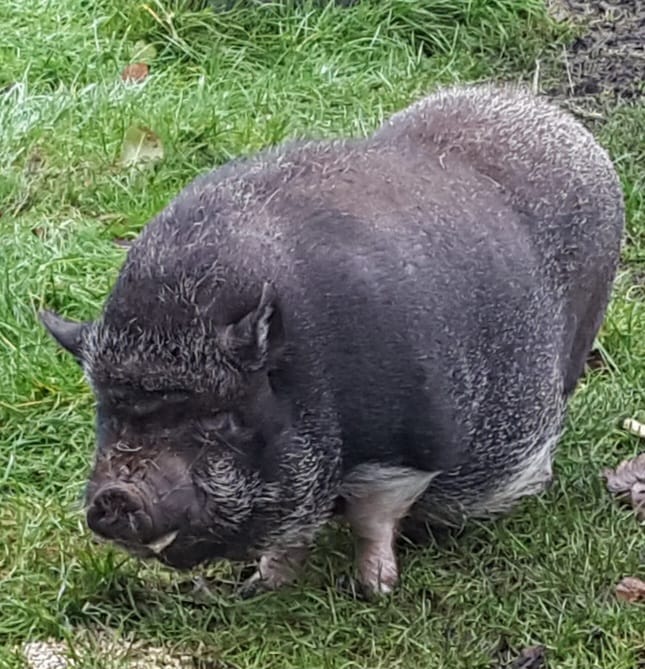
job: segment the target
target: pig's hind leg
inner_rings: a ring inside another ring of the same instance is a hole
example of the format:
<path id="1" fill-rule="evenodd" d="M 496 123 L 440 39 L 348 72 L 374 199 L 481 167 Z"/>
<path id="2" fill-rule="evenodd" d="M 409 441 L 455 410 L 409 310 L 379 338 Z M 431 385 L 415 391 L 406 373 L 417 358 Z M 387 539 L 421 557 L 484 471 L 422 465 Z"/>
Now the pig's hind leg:
<path id="1" fill-rule="evenodd" d="M 341 494 L 345 501 L 344 515 L 351 527 L 357 543 L 358 578 L 366 596 L 390 593 L 398 581 L 398 569 L 394 548 L 396 534 L 399 522 L 403 518 L 437 473 L 401 467 L 391 467 L 374 464 L 365 464 L 357 467 L 350 472 L 343 483 Z"/>

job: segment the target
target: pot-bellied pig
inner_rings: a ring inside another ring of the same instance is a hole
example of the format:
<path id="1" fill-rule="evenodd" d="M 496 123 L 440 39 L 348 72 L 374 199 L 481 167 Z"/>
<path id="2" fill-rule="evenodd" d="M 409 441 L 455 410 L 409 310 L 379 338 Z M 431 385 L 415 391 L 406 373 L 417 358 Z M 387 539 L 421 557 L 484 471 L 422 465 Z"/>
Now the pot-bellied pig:
<path id="1" fill-rule="evenodd" d="M 553 452 L 563 427 L 567 400 L 576 386 L 606 310 L 619 256 L 625 214 L 619 181 L 606 153 L 577 121 L 549 103 L 513 87 L 480 85 L 442 89 L 397 114 L 365 139 L 293 142 L 228 164 L 196 179 L 147 225 L 131 248 L 101 315 L 93 322 L 73 323 L 45 310 L 41 317 L 54 338 L 80 362 L 97 400 L 97 451 L 86 493 L 87 522 L 92 531 L 140 557 L 154 557 L 179 570 L 215 559 L 259 560 L 251 583 L 273 589 L 293 579 L 321 527 L 340 509 L 357 539 L 358 578 L 368 593 L 390 591 L 399 577 L 393 542 L 402 521 L 458 522 L 508 511 L 520 498 L 542 491 L 551 479 Z"/>

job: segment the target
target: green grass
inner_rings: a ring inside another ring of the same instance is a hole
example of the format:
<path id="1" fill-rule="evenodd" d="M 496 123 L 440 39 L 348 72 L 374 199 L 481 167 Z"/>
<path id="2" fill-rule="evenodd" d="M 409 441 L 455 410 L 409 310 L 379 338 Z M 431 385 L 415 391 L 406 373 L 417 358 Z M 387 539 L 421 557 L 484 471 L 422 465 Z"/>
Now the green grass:
<path id="1" fill-rule="evenodd" d="M 330 528 L 323 537 L 302 585 L 248 602 L 230 596 L 239 570 L 226 564 L 208 572 L 224 581 L 206 602 L 185 591 L 187 577 L 141 564 L 90 540 L 77 504 L 93 454 L 92 399 L 75 364 L 57 350 L 38 325 L 35 312 L 43 303 L 80 318 L 96 315 L 125 255 L 112 239 L 133 236 L 193 175 L 230 158 L 293 136 L 364 135 L 386 115 L 441 83 L 493 77 L 530 78 L 535 64 L 565 32 L 550 25 L 540 1 L 426 0 L 370 0 L 350 9 L 271 3 L 215 14 L 192 3 L 135 2 L 127 0 L 25 2 L 4 0 L 0 5 L 3 36 L 0 49 L 0 203 L 0 667 L 21 667 L 15 647 L 28 640 L 52 637 L 69 640 L 84 667 L 126 667 L 113 653 L 95 648 L 100 630 L 110 630 L 141 643 L 189 653 L 205 667 L 317 668 L 502 667 L 527 644 L 546 644 L 552 668 L 634 669 L 645 664 L 644 608 L 616 603 L 612 589 L 624 575 L 643 575 L 643 534 L 635 519 L 606 494 L 599 472 L 644 447 L 617 427 L 623 417 L 645 411 L 645 111 L 643 107 L 617 108 L 599 133 L 622 174 L 630 218 L 623 266 L 600 342 L 612 360 L 612 369 L 587 376 L 572 404 L 569 424 L 556 461 L 558 480 L 545 496 L 527 501 L 514 515 L 493 523 L 470 526 L 464 535 L 427 548 L 402 551 L 404 583 L 389 601 L 369 604 L 338 594 L 333 579 L 348 570 L 349 539 L 346 531 Z M 165 158 L 154 167 L 125 169 L 118 162 L 123 136 L 131 124 L 149 125 L 163 140 Z M 139 39 L 156 46 L 150 78 L 141 86 L 124 85 L 119 78 Z"/>

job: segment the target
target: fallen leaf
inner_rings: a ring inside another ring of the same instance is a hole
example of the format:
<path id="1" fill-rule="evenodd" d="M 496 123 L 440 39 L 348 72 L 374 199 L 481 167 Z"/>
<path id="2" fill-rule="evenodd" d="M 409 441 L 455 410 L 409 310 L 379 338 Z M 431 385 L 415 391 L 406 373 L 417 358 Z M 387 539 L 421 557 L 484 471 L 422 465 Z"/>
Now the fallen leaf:
<path id="1" fill-rule="evenodd" d="M 133 49 L 132 59 L 145 64 L 150 65 L 152 61 L 156 58 L 157 53 L 155 47 L 141 40 L 135 43 Z"/>
<path id="2" fill-rule="evenodd" d="M 121 163 L 126 166 L 131 166 L 142 163 L 153 163 L 162 159 L 164 155 L 163 146 L 160 139 L 153 131 L 146 127 L 140 126 L 132 126 L 126 132 L 122 147 L 121 158 Z"/>
<path id="3" fill-rule="evenodd" d="M 126 82 L 140 82 L 146 79 L 149 73 L 149 68 L 147 64 L 140 62 L 135 62 L 125 67 L 121 75 L 122 80 Z"/>
<path id="4" fill-rule="evenodd" d="M 608 468 L 604 469 L 602 474 L 606 480 L 606 484 L 609 491 L 620 499 L 631 504 L 640 520 L 645 520 L 645 453 L 641 453 L 634 458 L 621 462 L 615 470 Z"/>
<path id="5" fill-rule="evenodd" d="M 510 669 L 541 669 L 546 667 L 546 650 L 544 646 L 536 645 L 524 649 L 516 660 L 512 664 Z"/>
<path id="6" fill-rule="evenodd" d="M 611 493 L 619 494 L 627 492 L 635 482 L 645 482 L 645 453 L 642 453 L 635 457 L 621 462 L 615 470 L 607 468 L 603 473 L 607 480 L 607 486 Z"/>
<path id="7" fill-rule="evenodd" d="M 634 577 L 625 577 L 620 581 L 615 590 L 617 598 L 624 602 L 633 603 L 645 601 L 645 582 L 638 578 Z"/>

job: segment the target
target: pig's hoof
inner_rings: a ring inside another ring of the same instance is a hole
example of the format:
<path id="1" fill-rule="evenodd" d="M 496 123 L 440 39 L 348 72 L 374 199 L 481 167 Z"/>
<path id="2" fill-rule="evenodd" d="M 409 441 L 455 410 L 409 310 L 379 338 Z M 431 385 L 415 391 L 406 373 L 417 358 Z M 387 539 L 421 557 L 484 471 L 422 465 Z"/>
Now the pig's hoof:
<path id="1" fill-rule="evenodd" d="M 390 546 L 384 547 L 376 543 L 367 543 L 359 555 L 358 570 L 358 577 L 365 595 L 370 599 L 389 594 L 394 590 L 397 585 L 399 575 L 395 557 Z"/>
<path id="2" fill-rule="evenodd" d="M 248 578 L 237 588 L 236 593 L 237 596 L 242 599 L 250 599 L 272 590 L 267 581 L 263 579 L 259 571 L 256 571 L 253 575 Z"/>
<path id="3" fill-rule="evenodd" d="M 263 573 L 260 567 L 252 575 L 243 582 L 237 591 L 238 596 L 244 599 L 248 599 L 265 593 L 277 590 L 292 583 L 293 579 L 292 575 L 279 572 L 270 571 L 267 573 Z"/>
<path id="4" fill-rule="evenodd" d="M 366 599 L 376 599 L 380 597 L 390 595 L 396 587 L 396 581 L 390 583 L 382 581 L 375 581 L 373 582 L 370 581 L 361 583 L 361 588 Z"/>
<path id="5" fill-rule="evenodd" d="M 286 550 L 271 551 L 261 556 L 256 572 L 244 582 L 238 591 L 245 598 L 251 597 L 267 591 L 273 591 L 293 583 L 296 579 L 299 569 L 305 561 L 307 553 L 307 547 L 293 547 Z M 249 593 L 245 597 L 244 593 Z"/>
<path id="6" fill-rule="evenodd" d="M 363 583 L 359 580 L 348 575 L 341 575 L 336 579 L 335 588 L 338 593 L 356 600 L 363 601 L 374 601 L 391 593 L 395 586 L 387 586 L 383 584 L 378 587 L 368 583 Z"/>

